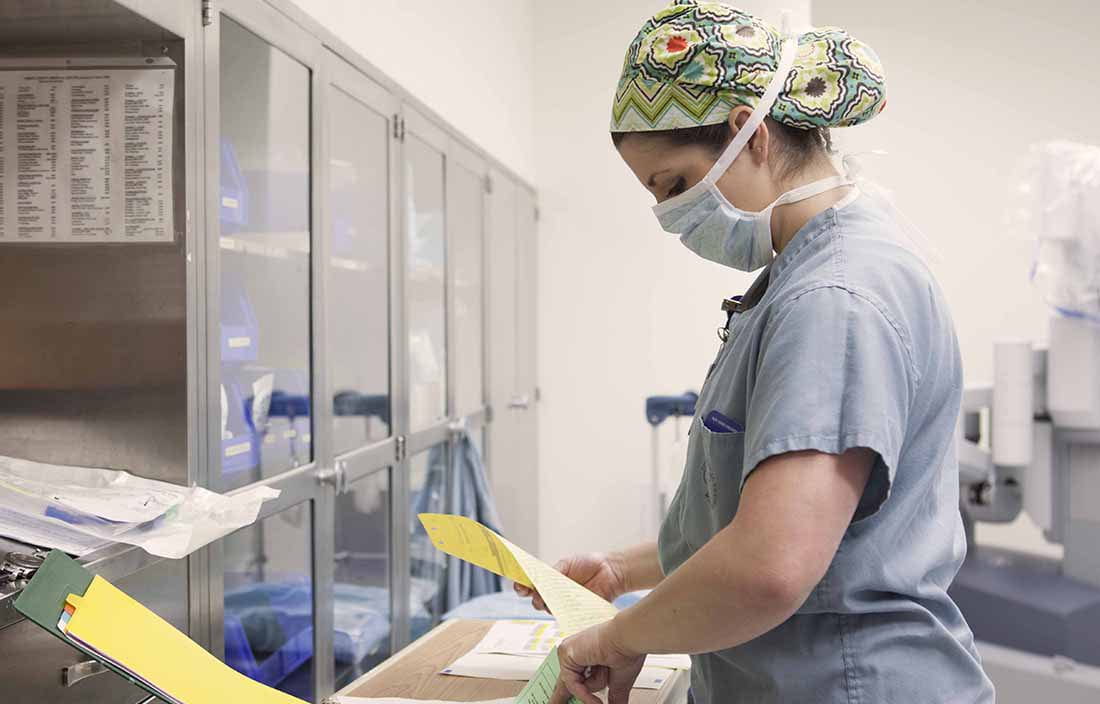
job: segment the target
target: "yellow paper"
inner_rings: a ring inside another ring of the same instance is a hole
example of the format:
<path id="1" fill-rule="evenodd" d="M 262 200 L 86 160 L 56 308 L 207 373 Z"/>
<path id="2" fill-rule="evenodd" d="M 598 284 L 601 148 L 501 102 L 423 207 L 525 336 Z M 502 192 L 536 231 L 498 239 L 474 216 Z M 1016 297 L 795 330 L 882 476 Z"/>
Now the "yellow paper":
<path id="1" fill-rule="evenodd" d="M 440 514 L 419 514 L 420 519 L 432 541 L 440 550 L 537 590 L 556 620 L 563 635 L 568 636 L 614 617 L 617 611 L 612 604 L 475 521 L 464 517 Z"/>
<path id="2" fill-rule="evenodd" d="M 433 544 L 442 551 L 529 587 L 534 586 L 507 546 L 503 538 L 474 520 L 459 516 L 440 514 L 423 513 L 418 516 Z"/>
<path id="3" fill-rule="evenodd" d="M 164 620 L 99 576 L 95 576 L 84 596 L 70 594 L 66 601 L 76 608 L 68 627 L 68 633 L 175 698 L 188 704 L 306 704 L 301 700 L 251 680 L 223 663 Z"/>

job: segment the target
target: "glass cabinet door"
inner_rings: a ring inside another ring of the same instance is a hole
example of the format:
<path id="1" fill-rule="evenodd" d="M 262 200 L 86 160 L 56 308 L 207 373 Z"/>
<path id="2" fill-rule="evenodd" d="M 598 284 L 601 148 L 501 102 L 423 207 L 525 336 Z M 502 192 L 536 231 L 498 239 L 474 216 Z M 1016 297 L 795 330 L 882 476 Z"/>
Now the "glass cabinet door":
<path id="1" fill-rule="evenodd" d="M 337 455 L 389 436 L 391 426 L 389 334 L 389 171 L 388 166 L 389 122 L 386 116 L 334 86 L 329 86 L 329 182 L 327 314 L 327 346 L 332 391 L 334 448 Z"/>
<path id="2" fill-rule="evenodd" d="M 348 491 L 337 496 L 335 521 L 334 652 L 336 683 L 334 688 L 339 689 L 389 657 L 392 631 L 390 577 L 390 503 L 392 495 L 389 469 L 385 469 L 351 483 Z"/>
<path id="3" fill-rule="evenodd" d="M 446 356 L 446 324 L 444 172 L 444 155 L 440 150 L 414 133 L 408 133 L 404 147 L 406 178 L 406 301 L 407 305 L 410 431 L 421 430 L 445 419 L 447 411 L 446 404 L 447 365 Z"/>
<path id="4" fill-rule="evenodd" d="M 219 199 L 221 379 L 221 489 L 239 487 L 312 461 L 310 270 L 311 258 L 310 69 L 228 17 L 220 17 L 220 193 Z"/>
<path id="5" fill-rule="evenodd" d="M 222 538 L 224 573 L 224 627 L 225 663 L 250 678 L 308 701 L 313 699 L 313 628 L 311 502 L 305 501 Z"/>
<path id="6" fill-rule="evenodd" d="M 410 570 L 409 617 L 411 636 L 414 640 L 430 630 L 441 619 L 444 601 L 446 556 L 431 542 L 417 516 L 421 513 L 440 513 L 445 511 L 447 469 L 449 454 L 447 443 L 441 443 L 410 457 L 408 462 L 411 510 L 410 515 Z"/>
<path id="7" fill-rule="evenodd" d="M 484 404 L 483 375 L 483 287 L 484 177 L 455 159 L 448 162 L 448 182 L 447 201 L 450 244 L 449 260 L 453 271 L 453 347 L 455 376 L 452 380 L 456 416 L 465 416 L 480 410 Z"/>

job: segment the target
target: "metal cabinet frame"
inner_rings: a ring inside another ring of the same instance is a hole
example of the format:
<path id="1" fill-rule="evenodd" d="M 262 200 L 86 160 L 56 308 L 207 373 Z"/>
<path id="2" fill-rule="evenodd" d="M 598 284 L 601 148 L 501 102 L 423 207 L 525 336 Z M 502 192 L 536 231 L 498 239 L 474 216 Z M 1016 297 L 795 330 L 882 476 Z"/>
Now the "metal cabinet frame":
<path id="1" fill-rule="evenodd" d="M 313 461 L 259 483 L 281 490 L 281 497 L 262 506 L 261 519 L 306 501 L 311 502 L 314 633 L 313 684 L 317 699 L 334 690 L 332 639 L 336 494 L 358 480 L 384 470 L 390 475 L 390 568 L 392 649 L 406 645 L 409 631 L 409 457 L 436 445 L 449 442 L 452 452 L 461 430 L 478 431 L 493 419 L 487 402 L 490 374 L 487 351 L 491 325 L 487 297 L 489 269 L 485 230 L 488 215 L 489 171 L 510 179 L 534 198 L 534 190 L 515 174 L 474 145 L 287 0 L 220 0 L 185 4 L 162 0 L 126 0 L 122 3 L 184 37 L 189 63 L 185 128 L 195 147 L 188 150 L 188 353 L 191 388 L 188 419 L 194 431 L 189 438 L 190 477 L 201 486 L 216 486 L 221 461 L 220 444 L 209 440 L 220 436 L 220 301 L 219 250 L 220 17 L 226 15 L 309 69 L 311 86 L 311 330 Z M 336 456 L 331 431 L 331 387 L 327 360 L 325 283 L 330 277 L 327 236 L 329 224 L 329 154 L 328 91 L 334 87 L 389 117 L 389 275 L 391 435 L 383 440 Z M 454 377 L 454 272 L 449 260 L 446 266 L 448 384 L 445 421 L 410 433 L 405 267 L 404 138 L 407 129 L 416 133 L 444 153 L 444 166 L 454 159 L 484 178 L 482 201 L 482 407 L 460 418 L 455 415 Z M 188 558 L 192 637 L 223 657 L 223 549 L 219 541 Z"/>

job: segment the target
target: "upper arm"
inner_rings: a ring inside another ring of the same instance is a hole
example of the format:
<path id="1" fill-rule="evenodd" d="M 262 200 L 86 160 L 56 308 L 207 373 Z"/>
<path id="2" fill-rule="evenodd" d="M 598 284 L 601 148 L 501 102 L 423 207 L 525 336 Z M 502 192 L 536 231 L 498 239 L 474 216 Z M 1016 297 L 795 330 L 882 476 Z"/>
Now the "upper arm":
<path id="1" fill-rule="evenodd" d="M 737 513 L 727 530 L 754 563 L 760 566 L 763 577 L 773 581 L 773 588 L 783 591 L 783 598 L 789 598 L 800 604 L 824 575 L 858 506 L 871 472 L 875 456 L 871 449 L 855 448 L 838 455 L 812 451 L 791 452 L 771 457 L 763 462 L 744 485 Z"/>
<path id="2" fill-rule="evenodd" d="M 855 521 L 873 515 L 887 499 L 900 458 L 909 419 L 909 411 L 917 382 L 907 336 L 888 312 L 865 296 L 839 286 L 826 286 L 801 294 L 775 313 L 764 332 L 746 417 L 745 480 L 783 454 L 808 450 L 839 456 L 855 448 L 868 448 L 872 457 L 869 482 L 858 500 Z"/>

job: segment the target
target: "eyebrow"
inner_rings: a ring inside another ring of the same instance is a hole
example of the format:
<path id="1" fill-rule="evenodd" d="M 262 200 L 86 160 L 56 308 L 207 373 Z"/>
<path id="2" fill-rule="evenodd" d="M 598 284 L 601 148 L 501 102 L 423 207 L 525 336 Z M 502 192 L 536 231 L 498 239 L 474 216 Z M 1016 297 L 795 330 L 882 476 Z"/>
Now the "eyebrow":
<path id="1" fill-rule="evenodd" d="M 663 169 L 659 171 L 652 174 L 649 178 L 647 182 L 647 186 L 651 188 L 656 187 L 655 180 L 656 176 L 667 172 L 672 169 Z"/>

